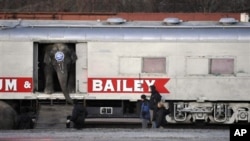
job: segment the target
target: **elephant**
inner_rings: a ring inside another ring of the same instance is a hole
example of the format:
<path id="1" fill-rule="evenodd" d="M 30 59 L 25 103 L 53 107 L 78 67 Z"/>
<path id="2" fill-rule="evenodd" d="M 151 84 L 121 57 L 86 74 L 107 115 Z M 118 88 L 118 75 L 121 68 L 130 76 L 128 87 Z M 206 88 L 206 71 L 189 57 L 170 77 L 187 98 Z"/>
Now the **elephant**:
<path id="1" fill-rule="evenodd" d="M 15 129 L 16 125 L 17 118 L 17 114 L 16 112 L 10 105 L 3 101 L 0 101 L 0 130 L 6 130 Z"/>
<path id="2" fill-rule="evenodd" d="M 70 97 L 69 93 L 74 93 L 75 91 L 75 63 L 77 59 L 77 57 L 76 53 L 73 48 L 69 44 L 63 43 L 55 43 L 53 44 L 49 44 L 45 46 L 44 61 L 45 67 L 44 65 L 45 81 L 45 87 L 44 92 L 47 94 L 52 94 L 54 91 L 54 79 L 53 75 L 56 74 L 63 94 L 66 100 L 69 104 L 73 103 L 71 98 Z"/>

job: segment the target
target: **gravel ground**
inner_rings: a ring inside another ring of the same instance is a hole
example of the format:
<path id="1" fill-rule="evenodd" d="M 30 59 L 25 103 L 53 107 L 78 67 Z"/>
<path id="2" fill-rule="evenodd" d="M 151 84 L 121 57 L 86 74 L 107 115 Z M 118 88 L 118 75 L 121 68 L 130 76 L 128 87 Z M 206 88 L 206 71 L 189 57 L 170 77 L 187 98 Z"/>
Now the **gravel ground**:
<path id="1" fill-rule="evenodd" d="M 111 128 L 89 128 L 87 129 L 78 130 L 74 129 L 43 129 L 21 130 L 4 130 L 0 131 L 0 141 L 184 141 L 182 140 L 189 141 L 229 141 L 229 129 L 131 129 Z"/>

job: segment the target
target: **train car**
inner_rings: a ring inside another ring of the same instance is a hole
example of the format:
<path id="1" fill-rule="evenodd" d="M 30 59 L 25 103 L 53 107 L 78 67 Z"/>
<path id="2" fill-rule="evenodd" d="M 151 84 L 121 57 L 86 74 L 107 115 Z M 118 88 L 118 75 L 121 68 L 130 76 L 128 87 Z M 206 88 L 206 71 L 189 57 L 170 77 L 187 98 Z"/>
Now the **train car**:
<path id="1" fill-rule="evenodd" d="M 45 47 L 50 44 L 61 43 L 71 47 L 75 51 L 77 58 L 73 67 L 74 80 L 73 84 L 75 92 L 69 95 L 73 99 L 83 100 L 89 111 L 89 117 L 139 117 L 140 107 L 140 95 L 145 94 L 149 99 L 150 95 L 149 85 L 155 85 L 162 96 L 162 100 L 169 108 L 171 112 L 166 118 L 169 123 L 195 123 L 200 121 L 213 124 L 232 124 L 242 122 L 250 122 L 250 37 L 250 24 L 246 22 L 240 22 L 232 18 L 223 18 L 218 21 L 189 21 L 185 22 L 177 18 L 166 18 L 161 21 L 130 21 L 117 17 L 111 17 L 106 20 L 88 21 L 32 20 L 1 20 L 0 43 L 0 100 L 16 102 L 20 105 L 33 105 L 39 103 L 54 103 L 66 102 L 58 83 L 57 76 L 53 75 L 55 92 L 51 94 L 44 93 L 46 72 L 44 71 Z M 54 57 L 59 59 L 64 55 L 60 54 Z"/>

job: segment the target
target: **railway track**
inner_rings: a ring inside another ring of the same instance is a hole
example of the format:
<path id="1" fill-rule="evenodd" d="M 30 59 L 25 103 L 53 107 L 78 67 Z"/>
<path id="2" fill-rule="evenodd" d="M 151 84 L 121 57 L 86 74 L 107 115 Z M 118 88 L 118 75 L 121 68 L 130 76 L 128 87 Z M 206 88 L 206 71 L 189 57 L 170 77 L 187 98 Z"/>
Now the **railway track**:
<path id="1" fill-rule="evenodd" d="M 0 140 L 7 141 L 28 141 L 26 140 L 33 141 L 41 140 L 60 141 L 77 141 L 81 140 L 96 141 L 96 140 L 101 141 L 132 141 L 130 140 L 137 141 L 169 141 L 167 140 L 176 141 L 181 141 L 185 140 L 192 141 L 229 141 L 229 129 L 212 129 L 200 128 L 196 129 L 190 128 L 186 128 L 187 126 L 181 128 L 181 126 L 176 126 L 168 127 L 164 129 L 152 129 L 130 128 L 101 128 L 100 126 L 97 128 L 89 128 L 87 127 L 81 130 L 77 130 L 72 128 L 54 129 L 42 129 L 20 130 L 6 130 L 0 132 Z"/>

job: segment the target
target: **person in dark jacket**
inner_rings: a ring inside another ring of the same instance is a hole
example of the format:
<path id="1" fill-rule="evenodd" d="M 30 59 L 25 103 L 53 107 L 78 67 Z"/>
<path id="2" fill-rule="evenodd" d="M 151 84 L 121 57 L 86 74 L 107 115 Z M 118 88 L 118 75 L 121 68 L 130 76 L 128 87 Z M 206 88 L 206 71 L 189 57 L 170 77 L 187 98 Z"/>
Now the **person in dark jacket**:
<path id="1" fill-rule="evenodd" d="M 150 105 L 150 117 L 152 125 L 152 128 L 156 128 L 155 118 L 156 114 L 155 116 L 156 113 L 155 112 L 157 109 L 157 103 L 161 101 L 161 97 L 162 97 L 158 91 L 157 90 L 155 86 L 153 85 L 150 86 L 151 94 L 149 103 Z"/>
<path id="2" fill-rule="evenodd" d="M 74 123 L 73 126 L 74 128 L 78 129 L 82 129 L 84 127 L 85 119 L 88 114 L 88 113 L 85 107 L 81 104 L 79 104 L 77 100 L 74 100 L 74 106 L 71 117 L 70 116 L 70 120 Z"/>
<path id="3" fill-rule="evenodd" d="M 158 109 L 157 107 L 157 109 L 155 118 L 156 124 L 156 128 L 164 128 L 164 127 L 167 123 L 166 119 L 165 119 L 167 114 L 169 114 L 169 110 L 165 108 L 167 107 L 164 106 L 164 103 L 160 102 L 157 104 Z"/>
<path id="4" fill-rule="evenodd" d="M 142 128 L 147 128 L 148 126 L 148 124 L 150 120 L 150 116 L 149 105 L 149 101 L 146 99 L 146 95 L 142 94 L 144 95 L 141 95 L 142 105 L 141 103 L 141 108 L 140 117 L 142 120 Z"/>

